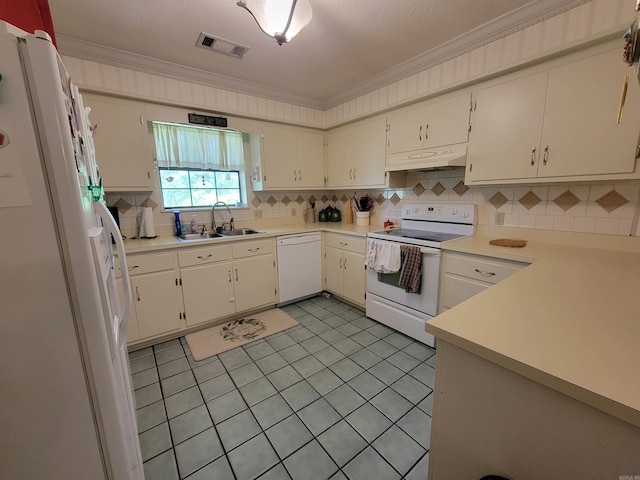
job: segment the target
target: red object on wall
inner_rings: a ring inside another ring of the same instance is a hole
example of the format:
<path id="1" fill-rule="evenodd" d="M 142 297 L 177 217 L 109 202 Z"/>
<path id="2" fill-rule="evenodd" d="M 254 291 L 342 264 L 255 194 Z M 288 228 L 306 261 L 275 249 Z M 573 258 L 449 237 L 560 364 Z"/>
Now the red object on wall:
<path id="1" fill-rule="evenodd" d="M 0 0 L 0 19 L 32 34 L 36 30 L 44 30 L 50 35 L 55 46 L 56 44 L 53 25 L 48 0 Z"/>

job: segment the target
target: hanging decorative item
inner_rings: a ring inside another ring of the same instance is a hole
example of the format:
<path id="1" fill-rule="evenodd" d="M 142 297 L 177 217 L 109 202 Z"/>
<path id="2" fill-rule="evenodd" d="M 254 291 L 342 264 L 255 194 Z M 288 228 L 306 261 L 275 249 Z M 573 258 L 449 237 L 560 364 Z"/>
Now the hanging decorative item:
<path id="1" fill-rule="evenodd" d="M 308 0 L 238 0 L 237 5 L 249 12 L 256 22 L 261 30 L 267 35 L 275 39 L 279 45 L 288 42 L 306 26 L 311 20 L 313 12 Z"/>

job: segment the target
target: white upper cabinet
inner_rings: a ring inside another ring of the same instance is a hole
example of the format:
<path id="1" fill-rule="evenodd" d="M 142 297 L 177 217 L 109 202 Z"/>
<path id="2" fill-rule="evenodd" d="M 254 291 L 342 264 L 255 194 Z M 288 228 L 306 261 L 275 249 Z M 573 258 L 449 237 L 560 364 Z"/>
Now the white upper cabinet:
<path id="1" fill-rule="evenodd" d="M 144 103 L 110 97 L 87 94 L 83 94 L 84 105 L 91 108 L 89 116 L 92 126 L 97 127 L 94 139 L 97 161 L 105 191 L 110 192 L 150 192 L 153 188 L 152 173 L 154 166 L 149 132 L 144 117 Z"/>
<path id="2" fill-rule="evenodd" d="M 638 84 L 633 78 L 629 81 L 624 102 L 622 92 L 626 76 L 633 73 L 621 60 L 619 49 L 603 51 L 602 45 L 597 51 L 584 52 L 546 70 L 537 68 L 531 73 L 480 89 L 476 93 L 476 108 L 472 116 L 472 128 L 469 146 L 465 182 L 471 184 L 514 182 L 523 180 L 537 182 L 634 178 L 638 176 L 636 169 L 636 153 L 640 128 L 640 98 Z"/>
<path id="3" fill-rule="evenodd" d="M 289 127 L 265 125 L 262 130 L 262 150 L 261 155 L 262 175 L 261 181 L 254 185 L 254 190 L 265 190 L 291 188 L 299 189 L 324 188 L 324 136 L 323 132 L 297 129 Z"/>
<path id="4" fill-rule="evenodd" d="M 511 179 L 535 177 L 537 173 L 537 157 L 540 146 L 540 138 L 544 116 L 544 110 L 548 72 L 543 72 L 479 90 L 476 96 L 476 110 L 473 115 L 472 131 L 468 153 L 466 180 Z"/>
<path id="5" fill-rule="evenodd" d="M 443 99 L 425 102 L 414 107 L 390 115 L 388 119 L 388 146 L 389 160 L 393 162 L 394 154 L 400 154 L 413 151 L 467 142 L 469 133 L 469 118 L 471 102 L 471 93 Z"/>
<path id="6" fill-rule="evenodd" d="M 376 117 L 329 131 L 327 137 L 328 142 L 327 159 L 327 187 L 340 188 L 357 188 L 390 187 L 390 176 L 385 171 L 386 143 L 386 121 L 384 117 Z"/>

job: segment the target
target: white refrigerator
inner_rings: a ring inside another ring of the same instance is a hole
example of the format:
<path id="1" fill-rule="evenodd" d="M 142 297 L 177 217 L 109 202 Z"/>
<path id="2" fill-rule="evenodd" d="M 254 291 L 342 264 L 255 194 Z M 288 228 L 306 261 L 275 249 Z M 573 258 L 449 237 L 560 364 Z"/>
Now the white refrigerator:
<path id="1" fill-rule="evenodd" d="M 118 300 L 110 231 L 124 253 L 121 236 L 104 203 L 88 117 L 78 93 L 46 33 L 28 34 L 0 21 L 0 418 L 0 477 L 10 479 L 144 479 L 124 332 L 131 303 L 125 256 L 118 256 L 125 286 L 124 302 Z"/>

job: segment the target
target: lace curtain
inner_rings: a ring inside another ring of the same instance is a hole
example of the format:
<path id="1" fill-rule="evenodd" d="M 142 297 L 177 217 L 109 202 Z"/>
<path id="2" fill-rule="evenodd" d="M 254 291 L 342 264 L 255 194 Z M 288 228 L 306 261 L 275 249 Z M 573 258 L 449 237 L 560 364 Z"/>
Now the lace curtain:
<path id="1" fill-rule="evenodd" d="M 227 170 L 236 170 L 244 164 L 242 133 L 211 129 L 210 128 L 153 122 L 153 130 L 158 166 L 172 168 L 189 168 Z"/>

